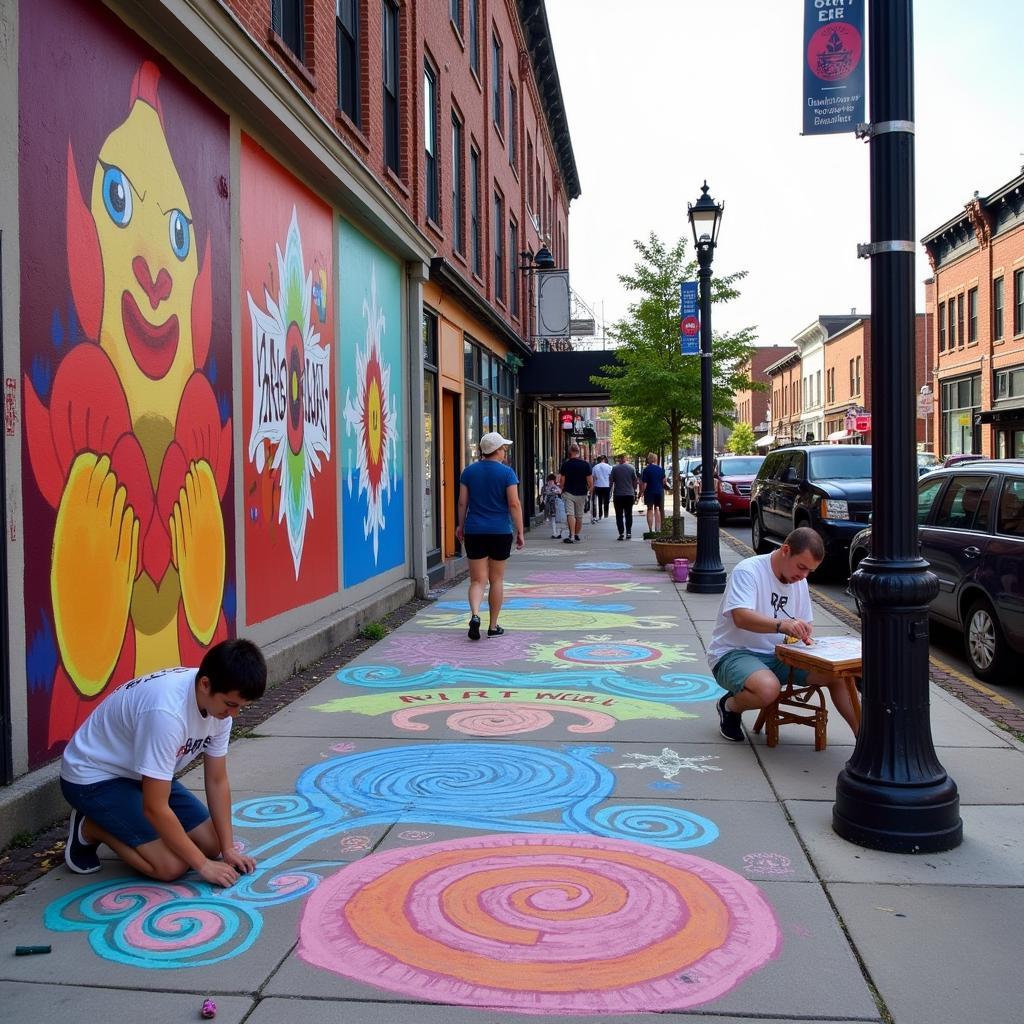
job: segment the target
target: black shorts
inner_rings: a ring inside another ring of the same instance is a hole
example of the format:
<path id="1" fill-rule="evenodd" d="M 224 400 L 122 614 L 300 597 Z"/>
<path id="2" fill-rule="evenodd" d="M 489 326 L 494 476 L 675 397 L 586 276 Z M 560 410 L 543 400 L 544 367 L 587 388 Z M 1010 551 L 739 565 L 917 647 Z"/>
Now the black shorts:
<path id="1" fill-rule="evenodd" d="M 469 560 L 474 560 L 488 558 L 498 561 L 507 560 L 510 556 L 514 534 L 509 533 L 501 534 L 465 534 L 464 539 L 465 554 Z"/>
<path id="2" fill-rule="evenodd" d="M 664 493 L 655 495 L 653 494 L 644 494 L 644 500 L 645 504 L 648 509 L 653 508 L 657 508 L 663 512 L 664 512 Z"/>

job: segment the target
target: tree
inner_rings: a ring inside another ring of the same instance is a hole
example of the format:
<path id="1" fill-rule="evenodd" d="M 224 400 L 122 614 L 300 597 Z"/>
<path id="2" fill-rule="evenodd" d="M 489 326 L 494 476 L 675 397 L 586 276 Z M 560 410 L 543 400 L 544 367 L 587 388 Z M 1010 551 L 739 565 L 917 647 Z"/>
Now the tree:
<path id="1" fill-rule="evenodd" d="M 684 237 L 668 249 L 653 231 L 646 241 L 633 241 L 640 258 L 631 273 L 619 275 L 619 280 L 637 299 L 629 305 L 627 315 L 612 326 L 611 335 L 622 343 L 614 351 L 615 363 L 602 367 L 604 375 L 592 377 L 592 382 L 608 391 L 613 406 L 630 439 L 642 450 L 657 450 L 668 442 L 672 455 L 674 509 L 681 509 L 678 467 L 681 437 L 700 433 L 701 416 L 700 358 L 680 354 L 679 282 L 697 278 L 697 261 L 686 259 L 686 241 Z M 754 328 L 748 327 L 734 333 L 713 333 L 713 419 L 724 425 L 732 424 L 733 396 L 737 390 L 751 386 L 743 367 L 753 352 Z M 746 271 L 712 277 L 712 303 L 724 303 L 738 296 L 737 282 L 746 276 Z M 673 540 L 680 540 L 682 516 L 673 517 Z"/>
<path id="2" fill-rule="evenodd" d="M 726 449 L 734 454 L 741 455 L 754 454 L 756 450 L 755 443 L 756 438 L 752 427 L 745 422 L 739 422 L 729 437 L 725 445 Z"/>

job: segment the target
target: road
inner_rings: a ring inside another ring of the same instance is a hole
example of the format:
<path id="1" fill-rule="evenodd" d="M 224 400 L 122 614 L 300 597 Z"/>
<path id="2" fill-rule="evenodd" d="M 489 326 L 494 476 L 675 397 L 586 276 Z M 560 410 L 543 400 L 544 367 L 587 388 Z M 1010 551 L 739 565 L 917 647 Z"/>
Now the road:
<path id="1" fill-rule="evenodd" d="M 931 658 L 948 671 L 955 673 L 964 683 L 981 692 L 994 692 L 1011 701 L 1016 707 L 1024 709 L 1024 685 L 982 683 L 974 677 L 963 655 L 961 634 L 932 623 L 931 628 Z M 812 584 L 813 588 L 829 599 L 856 613 L 856 607 L 852 596 L 847 593 L 847 580 Z M 722 527 L 723 531 L 749 547 L 751 538 L 749 520 L 734 520 Z"/>

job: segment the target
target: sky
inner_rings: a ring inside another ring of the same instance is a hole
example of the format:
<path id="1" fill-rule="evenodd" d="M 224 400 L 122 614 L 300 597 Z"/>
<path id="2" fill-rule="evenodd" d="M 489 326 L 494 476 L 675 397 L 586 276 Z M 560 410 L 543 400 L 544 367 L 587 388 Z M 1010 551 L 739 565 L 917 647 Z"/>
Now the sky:
<path id="1" fill-rule="evenodd" d="M 715 333 L 755 325 L 759 344 L 785 344 L 820 315 L 870 311 L 869 261 L 856 256 L 856 244 L 869 241 L 869 145 L 852 134 L 802 137 L 803 1 L 795 0 L 545 0 L 582 194 L 569 208 L 569 266 L 572 289 L 607 325 L 625 314 L 630 298 L 616 278 L 637 262 L 633 241 L 654 231 L 665 241 L 692 237 L 686 213 L 706 178 L 712 196 L 725 205 L 713 269 L 717 274 L 748 270 L 740 298 L 714 310 Z M 916 241 L 958 214 L 977 191 L 986 196 L 1016 176 L 1024 163 L 1024 65 L 1017 46 L 1024 29 L 1024 0 L 917 0 L 914 6 L 915 78 Z M 922 246 L 916 262 L 918 312 L 924 310 L 923 282 L 931 272 Z"/>

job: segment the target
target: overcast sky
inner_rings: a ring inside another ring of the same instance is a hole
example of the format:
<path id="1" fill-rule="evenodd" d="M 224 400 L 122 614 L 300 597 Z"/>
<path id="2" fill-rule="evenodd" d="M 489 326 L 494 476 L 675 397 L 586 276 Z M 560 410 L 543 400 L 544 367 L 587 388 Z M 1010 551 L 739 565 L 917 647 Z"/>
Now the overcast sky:
<path id="1" fill-rule="evenodd" d="M 547 0 L 547 9 L 582 192 L 569 208 L 571 287 L 609 324 L 625 313 L 628 296 L 616 279 L 636 262 L 632 241 L 655 231 L 665 240 L 692 238 L 685 211 L 706 177 L 713 197 L 725 206 L 714 271 L 749 270 L 740 299 L 714 312 L 716 331 L 756 325 L 760 344 L 784 344 L 819 315 L 870 311 L 869 261 L 856 258 L 856 244 L 869 241 L 868 144 L 850 135 L 802 137 L 802 0 Z M 985 196 L 1018 174 L 1024 159 L 1024 66 L 1018 45 L 1024 31 L 1024 0 L 919 0 L 915 5 L 916 239 L 955 216 L 976 190 Z M 931 273 L 921 247 L 916 268 L 919 283 Z M 923 312 L 923 288 L 918 284 L 918 309 Z"/>

